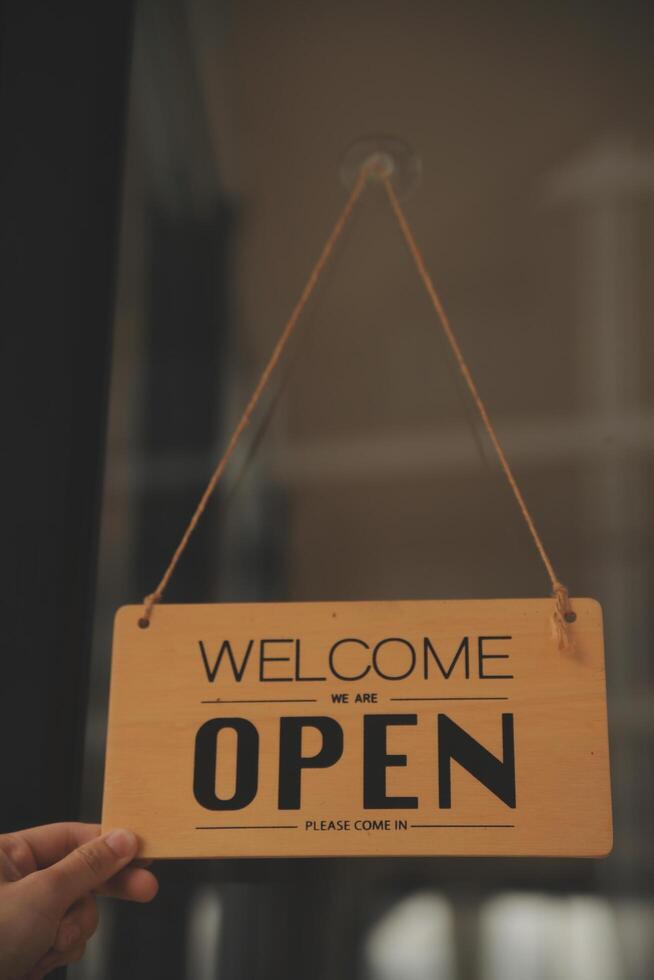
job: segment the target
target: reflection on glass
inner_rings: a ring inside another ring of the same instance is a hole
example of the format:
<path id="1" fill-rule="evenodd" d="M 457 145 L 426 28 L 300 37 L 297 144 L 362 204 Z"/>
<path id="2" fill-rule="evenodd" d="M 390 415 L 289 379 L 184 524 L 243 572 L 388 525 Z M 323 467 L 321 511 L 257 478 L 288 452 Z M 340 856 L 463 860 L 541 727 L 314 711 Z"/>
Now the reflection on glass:
<path id="1" fill-rule="evenodd" d="M 482 912 L 480 928 L 482 975 L 483 980 L 621 980 L 626 977 L 621 961 L 621 954 L 615 913 L 608 900 L 592 896 L 564 898 L 539 895 L 516 895 L 499 896 L 489 900 Z"/>
<path id="2" fill-rule="evenodd" d="M 429 893 L 419 893 L 403 899 L 391 908 L 375 925 L 368 936 L 365 949 L 369 980 L 455 980 L 452 926 L 452 914 L 449 902 L 443 897 Z"/>
<path id="3" fill-rule="evenodd" d="M 186 976 L 199 980 L 220 980 L 219 959 L 222 917 L 222 902 L 214 887 L 204 887 L 196 893 L 188 910 L 187 949 L 187 959 Z"/>

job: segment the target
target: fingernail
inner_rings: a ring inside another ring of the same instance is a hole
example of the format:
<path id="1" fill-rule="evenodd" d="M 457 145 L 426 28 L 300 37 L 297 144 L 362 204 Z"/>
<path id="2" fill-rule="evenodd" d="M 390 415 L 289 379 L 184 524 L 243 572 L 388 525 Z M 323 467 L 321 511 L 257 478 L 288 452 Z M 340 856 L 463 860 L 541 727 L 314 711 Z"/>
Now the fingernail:
<path id="1" fill-rule="evenodd" d="M 59 951 L 63 952 L 71 948 L 77 943 L 81 936 L 81 931 L 78 925 L 72 922 L 62 924 L 56 942 L 56 947 Z"/>
<path id="2" fill-rule="evenodd" d="M 134 833 L 125 829 L 116 829 L 109 833 L 105 838 L 105 843 L 119 858 L 123 858 L 131 856 L 136 852 L 137 846 L 137 839 Z"/>

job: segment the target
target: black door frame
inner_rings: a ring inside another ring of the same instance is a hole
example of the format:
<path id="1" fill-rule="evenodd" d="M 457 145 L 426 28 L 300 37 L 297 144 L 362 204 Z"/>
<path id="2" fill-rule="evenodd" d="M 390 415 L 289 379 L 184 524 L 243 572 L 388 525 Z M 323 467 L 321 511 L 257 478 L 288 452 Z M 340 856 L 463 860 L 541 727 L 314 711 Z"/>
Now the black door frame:
<path id="1" fill-rule="evenodd" d="M 0 438 L 3 460 L 2 557 L 0 563 L 1 654 L 0 693 L 0 832 L 78 816 L 109 373 L 121 181 L 124 150 L 127 83 L 132 32 L 132 0 L 96 4 L 74 0 L 8 0 L 0 9 Z"/>

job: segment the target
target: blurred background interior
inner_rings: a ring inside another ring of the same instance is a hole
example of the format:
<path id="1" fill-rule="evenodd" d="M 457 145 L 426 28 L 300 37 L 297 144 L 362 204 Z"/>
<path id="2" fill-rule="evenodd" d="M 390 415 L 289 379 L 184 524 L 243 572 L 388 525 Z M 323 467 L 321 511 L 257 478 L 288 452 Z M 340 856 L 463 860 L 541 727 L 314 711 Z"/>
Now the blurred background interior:
<path id="1" fill-rule="evenodd" d="M 608 860 L 298 860 L 171 863 L 160 867 L 161 894 L 149 908 L 109 906 L 85 960 L 69 972 L 77 980 L 278 980 L 642 980 L 654 976 L 653 827 L 654 674 L 652 609 L 654 450 L 654 275 L 654 25 L 647 5 L 639 3 L 327 0 L 138 0 L 134 17 L 108 433 L 84 771 L 84 817 L 97 820 L 100 810 L 113 613 L 153 589 L 346 194 L 338 170 L 348 145 L 373 133 L 405 140 L 420 156 L 423 177 L 404 205 L 555 565 L 573 594 L 599 597 L 605 612 L 616 849 Z M 176 602 L 528 596 L 546 595 L 549 584 L 495 460 L 475 417 L 381 191 L 371 186 L 309 308 L 283 367 L 165 596 Z"/>

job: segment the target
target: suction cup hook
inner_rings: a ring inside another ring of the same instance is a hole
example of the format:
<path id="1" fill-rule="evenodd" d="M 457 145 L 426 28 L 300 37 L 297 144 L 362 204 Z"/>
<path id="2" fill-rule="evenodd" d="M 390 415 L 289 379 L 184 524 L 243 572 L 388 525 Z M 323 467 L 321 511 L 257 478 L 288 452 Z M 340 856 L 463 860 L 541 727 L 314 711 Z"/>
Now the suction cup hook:
<path id="1" fill-rule="evenodd" d="M 389 177 L 399 198 L 405 198 L 411 194 L 419 184 L 421 173 L 421 159 L 410 146 L 401 140 L 394 137 L 380 135 L 368 137 L 358 140 L 349 147 L 343 157 L 340 168 L 340 178 L 348 189 L 352 189 L 362 169 L 368 168 L 371 178 Z"/>

